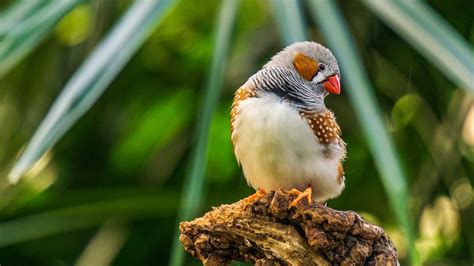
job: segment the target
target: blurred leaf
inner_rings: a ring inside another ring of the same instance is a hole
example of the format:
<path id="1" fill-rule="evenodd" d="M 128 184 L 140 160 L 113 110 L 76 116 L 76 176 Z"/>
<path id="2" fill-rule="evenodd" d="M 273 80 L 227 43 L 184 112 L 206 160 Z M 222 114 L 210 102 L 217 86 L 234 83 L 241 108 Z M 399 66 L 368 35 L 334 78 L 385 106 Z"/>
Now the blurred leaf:
<path id="1" fill-rule="evenodd" d="M 399 99 L 395 104 L 392 110 L 392 123 L 395 129 L 399 129 L 405 126 L 411 122 L 419 111 L 420 105 L 422 105 L 422 99 L 418 95 L 412 94 L 406 94 Z"/>
<path id="2" fill-rule="evenodd" d="M 6 9 L 0 12 L 0 37 L 4 37 L 8 32 L 10 30 L 20 22 L 30 16 L 44 4 L 40 1 L 15 1 L 9 5 Z"/>
<path id="3" fill-rule="evenodd" d="M 209 181 L 219 183 L 227 183 L 239 171 L 238 164 L 236 163 L 231 142 L 229 119 L 229 109 L 230 103 L 226 101 L 224 105 L 220 106 L 217 112 L 215 112 L 212 122 L 209 134 L 210 136 L 209 149 L 208 153 L 209 157 L 206 174 Z"/>
<path id="4" fill-rule="evenodd" d="M 8 208 L 0 208 L 0 220 L 6 220 L 10 217 L 24 216 L 29 214 L 42 212 L 53 209 L 62 209 L 79 205 L 95 204 L 93 202 L 99 202 L 122 198 L 134 198 L 142 196 L 153 196 L 158 194 L 165 198 L 173 198 L 178 195 L 178 191 L 172 190 L 164 190 L 154 186 L 148 186 L 144 187 L 114 187 L 90 189 L 57 190 L 51 189 L 42 193 L 31 196 L 19 206 L 13 210 L 9 210 Z M 21 187 L 21 183 L 20 185 L 14 187 Z"/>
<path id="5" fill-rule="evenodd" d="M 117 256 L 127 242 L 129 238 L 130 231 L 127 224 L 119 220 L 111 219 L 106 221 L 90 240 L 84 248 L 82 252 L 74 264 L 76 266 L 106 265 L 112 265 Z"/>
<path id="6" fill-rule="evenodd" d="M 18 1 L 11 5 L 8 9 L 1 13 L 0 22 L 0 79 L 4 75 L 39 44 L 48 34 L 54 27 L 58 21 L 82 0 L 69 0 L 67 1 Z"/>
<path id="7" fill-rule="evenodd" d="M 166 215 L 171 215 L 177 207 L 174 201 L 165 193 L 157 193 L 153 195 L 115 198 L 91 203 L 74 206 L 19 218 L 5 222 L 0 223 L 0 247 L 26 242 L 61 233 L 73 231 L 98 225 L 111 218 L 123 220 L 136 220 L 153 217 L 162 217 Z"/>
<path id="8" fill-rule="evenodd" d="M 172 0 L 164 0 L 160 1 L 136 1 L 133 5 L 116 25 L 110 33 L 80 67 L 66 85 L 47 114 L 20 158 L 14 166 L 9 175 L 10 182 L 14 183 L 50 148 L 63 136 L 66 132 L 96 101 L 154 29 L 163 16 L 164 11 L 170 6 Z"/>
<path id="9" fill-rule="evenodd" d="M 92 11 L 89 4 L 81 4 L 76 7 L 59 22 L 55 30 L 56 34 L 62 43 L 69 45 L 74 45 L 80 43 L 84 41 L 89 37 L 93 23 Z"/>
<path id="10" fill-rule="evenodd" d="M 275 18 L 281 33 L 285 45 L 289 45 L 294 42 L 307 40 L 306 26 L 301 15 L 301 9 L 298 1 L 289 0 L 271 0 L 275 13 Z"/>
<path id="11" fill-rule="evenodd" d="M 373 93 L 373 89 L 369 81 L 360 57 L 355 47 L 356 47 L 345 22 L 334 2 L 322 0 L 310 1 L 310 9 L 316 22 L 317 22 L 331 49 L 339 59 L 338 62 L 341 67 L 342 76 L 342 80 L 347 82 L 350 87 L 347 91 L 356 115 L 361 123 L 367 141 L 387 194 L 396 216 L 408 239 L 410 256 L 413 265 L 419 265 L 419 260 L 417 252 L 414 246 L 414 240 L 415 238 L 408 210 L 408 193 L 405 178 L 391 137 L 388 133 L 375 97 Z"/>
<path id="12" fill-rule="evenodd" d="M 153 104 L 133 125 L 131 131 L 115 148 L 112 154 L 112 163 L 117 170 L 122 173 L 128 173 L 139 166 L 153 150 L 159 150 L 182 130 L 188 123 L 194 115 L 193 104 L 189 103 L 190 99 L 194 96 L 190 90 L 184 89 L 177 89 L 176 91 Z"/>
<path id="13" fill-rule="evenodd" d="M 470 93 L 474 95 L 474 52 L 466 40 L 440 16 L 425 3 L 421 1 L 391 1 L 384 0 L 380 1 L 363 1 L 373 12 L 410 44 L 445 75 L 456 84 Z"/>
<path id="14" fill-rule="evenodd" d="M 460 235 L 460 218 L 455 206 L 450 198 L 443 196 L 437 198 L 433 206 L 428 205 L 422 211 L 419 222 L 420 236 L 416 243 L 420 251 L 421 258 L 425 264 L 429 261 L 439 260 L 447 251 L 449 247 L 453 245 L 458 239 Z"/>
<path id="15" fill-rule="evenodd" d="M 184 256 L 184 251 L 179 241 L 179 223 L 183 221 L 191 219 L 195 216 L 202 201 L 202 193 L 205 181 L 204 176 L 206 167 L 209 131 L 214 111 L 218 102 L 221 88 L 224 80 L 227 57 L 231 41 L 233 27 L 238 7 L 238 0 L 226 0 L 222 2 L 218 19 L 216 22 L 216 29 L 215 44 L 210 72 L 207 80 L 204 98 L 200 106 L 201 110 L 196 113 L 198 114 L 195 135 L 195 143 L 191 159 L 191 166 L 185 180 L 182 195 L 180 208 L 176 227 L 177 229 L 173 243 L 170 261 L 170 265 L 178 266 L 183 264 Z"/>

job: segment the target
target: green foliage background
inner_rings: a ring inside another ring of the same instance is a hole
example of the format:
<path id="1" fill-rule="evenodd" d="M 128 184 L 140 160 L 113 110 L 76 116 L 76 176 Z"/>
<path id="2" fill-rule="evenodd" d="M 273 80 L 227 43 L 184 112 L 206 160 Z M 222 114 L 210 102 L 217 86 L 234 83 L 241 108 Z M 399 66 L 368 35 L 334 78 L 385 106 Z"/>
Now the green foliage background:
<path id="1" fill-rule="evenodd" d="M 323 24 L 330 19 L 317 14 L 318 2 L 302 1 L 294 14 L 291 1 L 172 1 L 156 16 L 160 23 L 142 25 L 141 31 L 153 30 L 150 35 L 99 99 L 71 129 L 14 185 L 9 181 L 8 175 L 60 92 L 101 41 L 134 3 L 124 0 L 77 1 L 65 0 L 60 7 L 53 1 L 31 1 L 23 18 L 9 25 L 7 11 L 14 5 L 25 5 L 26 1 L 4 1 L 0 4 L 0 151 L 0 265 L 99 265 L 103 264 L 126 265 L 198 264 L 188 256 L 182 261 L 173 247 L 176 237 L 176 221 L 200 215 L 214 206 L 235 201 L 254 192 L 247 185 L 234 158 L 230 141 L 229 113 L 233 92 L 290 40 L 302 34 L 337 51 L 344 44 L 330 41 L 337 33 L 337 24 Z M 373 88 L 354 87 L 355 71 L 342 72 L 342 96 L 329 96 L 325 102 L 336 114 L 349 150 L 345 164 L 346 188 L 342 196 L 329 202 L 329 206 L 342 210 L 354 210 L 385 229 L 396 243 L 402 264 L 408 263 L 408 243 L 402 219 L 408 218 L 413 226 L 412 262 L 430 265 L 472 265 L 474 246 L 474 215 L 472 183 L 474 176 L 474 76 L 470 75 L 471 86 L 452 81 L 451 68 L 420 52 L 420 45 L 385 24 L 382 16 L 370 3 L 355 1 L 330 1 L 346 21 L 343 27 L 354 41 L 354 48 Z M 378 144 L 378 136 L 373 137 L 362 127 L 364 114 L 347 95 L 363 93 L 368 90 L 375 95 L 377 115 L 394 142 L 396 161 L 401 166 L 408 191 L 401 198 L 391 197 L 383 172 L 377 170 L 381 159 L 372 155 L 371 142 Z M 426 3 L 468 43 L 471 57 L 474 41 L 474 5 L 468 1 L 431 0 Z M 54 4 L 59 12 L 47 23 L 30 19 L 40 7 L 51 11 Z M 473 74 L 472 61 L 467 57 L 468 73 Z M 234 25 L 228 12 L 237 11 Z M 134 48 L 127 42 L 123 42 L 123 51 Z M 338 57 L 339 62 L 350 59 Z"/>

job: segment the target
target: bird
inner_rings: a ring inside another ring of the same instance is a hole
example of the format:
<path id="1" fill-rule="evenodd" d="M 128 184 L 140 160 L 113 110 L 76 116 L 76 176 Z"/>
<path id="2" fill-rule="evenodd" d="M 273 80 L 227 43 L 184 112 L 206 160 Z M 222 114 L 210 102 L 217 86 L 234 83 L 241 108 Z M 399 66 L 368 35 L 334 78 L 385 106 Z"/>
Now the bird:
<path id="1" fill-rule="evenodd" d="M 317 42 L 305 41 L 291 44 L 275 55 L 257 72 L 235 91 L 230 113 L 231 140 L 236 158 L 241 167 L 248 184 L 256 190 L 255 196 L 282 188 L 297 196 L 291 203 L 293 207 L 306 197 L 310 204 L 313 200 L 324 205 L 329 200 L 339 196 L 345 186 L 345 177 L 342 163 L 346 156 L 346 145 L 342 138 L 341 130 L 332 111 L 325 106 L 324 99 L 330 94 L 340 94 L 340 72 L 336 58 L 330 50 Z"/>

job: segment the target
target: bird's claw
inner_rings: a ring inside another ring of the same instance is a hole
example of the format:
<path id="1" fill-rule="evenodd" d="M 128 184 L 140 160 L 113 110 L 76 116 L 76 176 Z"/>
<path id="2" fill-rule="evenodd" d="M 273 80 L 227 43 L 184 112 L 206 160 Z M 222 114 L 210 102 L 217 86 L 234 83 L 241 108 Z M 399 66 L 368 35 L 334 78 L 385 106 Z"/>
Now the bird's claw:
<path id="1" fill-rule="evenodd" d="M 259 189 L 253 194 L 248 197 L 247 198 L 248 201 L 253 201 L 262 196 L 266 194 L 266 192 L 262 189 L 261 188 Z"/>
<path id="2" fill-rule="evenodd" d="M 293 207 L 297 205 L 299 201 L 306 197 L 307 200 L 310 205 L 312 202 L 312 190 L 311 186 L 309 186 L 302 192 L 296 189 L 293 189 L 288 192 L 291 194 L 295 194 L 298 196 L 291 202 L 290 207 Z"/>

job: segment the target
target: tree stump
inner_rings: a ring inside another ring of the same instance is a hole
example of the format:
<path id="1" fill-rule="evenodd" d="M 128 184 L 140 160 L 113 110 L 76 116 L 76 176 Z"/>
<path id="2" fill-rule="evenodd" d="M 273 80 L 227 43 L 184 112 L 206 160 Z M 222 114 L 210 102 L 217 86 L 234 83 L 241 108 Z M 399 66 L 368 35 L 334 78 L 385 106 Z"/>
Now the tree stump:
<path id="1" fill-rule="evenodd" d="M 283 190 L 275 192 L 270 192 L 263 195 L 256 194 L 232 204 L 228 205 L 223 205 L 190 222 L 181 222 L 180 227 L 181 234 L 180 240 L 186 251 L 202 261 L 204 265 L 226 265 L 235 260 L 253 263 L 257 265 L 398 265 L 396 250 L 392 242 L 381 228 L 365 221 L 356 213 L 352 211 L 338 211 L 316 203 L 308 203 L 306 199 L 299 201 L 297 205 L 293 207 L 289 206 L 296 196 Z"/>

